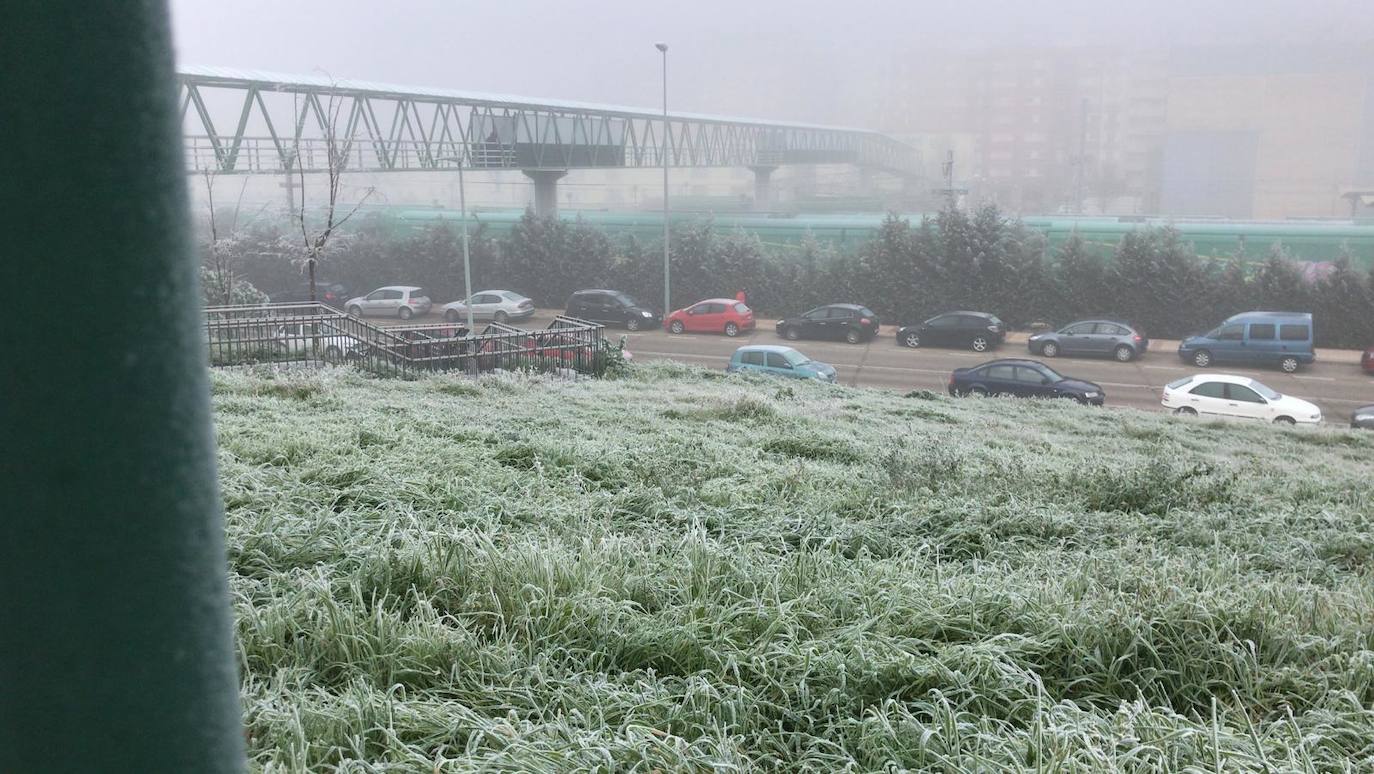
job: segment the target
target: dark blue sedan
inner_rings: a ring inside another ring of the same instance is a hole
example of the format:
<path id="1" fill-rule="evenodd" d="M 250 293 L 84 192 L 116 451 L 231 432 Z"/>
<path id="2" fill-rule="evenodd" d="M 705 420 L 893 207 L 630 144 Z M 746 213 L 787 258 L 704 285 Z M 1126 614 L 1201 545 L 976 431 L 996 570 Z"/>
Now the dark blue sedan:
<path id="1" fill-rule="evenodd" d="M 1105 400 L 1105 391 L 1097 384 L 1064 376 L 1040 362 L 1027 359 L 998 359 L 970 368 L 954 369 L 948 384 L 949 394 L 957 396 L 970 395 L 1000 395 L 1020 397 L 1051 397 L 1072 399 L 1084 404 L 1101 406 Z"/>

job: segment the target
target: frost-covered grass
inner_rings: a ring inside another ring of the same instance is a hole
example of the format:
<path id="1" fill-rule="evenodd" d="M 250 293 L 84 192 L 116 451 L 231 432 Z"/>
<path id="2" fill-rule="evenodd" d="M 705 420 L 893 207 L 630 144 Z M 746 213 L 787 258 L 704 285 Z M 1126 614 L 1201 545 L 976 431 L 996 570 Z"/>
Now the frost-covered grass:
<path id="1" fill-rule="evenodd" d="M 1370 481 L 1374 434 L 1176 421 L 1168 416 L 1045 403 L 982 401 L 733 379 L 683 367 L 655 366 L 619 380 L 578 383 L 524 379 L 376 381 L 344 371 L 280 376 L 216 373 L 214 385 L 244 706 L 253 765 L 262 770 L 433 771 L 927 770 L 942 771 L 1374 771 L 1374 507 Z"/>

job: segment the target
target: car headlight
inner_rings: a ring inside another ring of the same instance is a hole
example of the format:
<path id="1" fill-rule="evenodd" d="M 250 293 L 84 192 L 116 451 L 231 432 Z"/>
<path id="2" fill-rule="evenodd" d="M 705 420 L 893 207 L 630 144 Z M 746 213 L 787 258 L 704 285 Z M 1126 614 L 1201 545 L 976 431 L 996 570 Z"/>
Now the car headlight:
<path id="1" fill-rule="evenodd" d="M 1099 397 L 1100 393 L 1096 391 L 1085 392 L 1085 398 L 1094 398 Z"/>
<path id="2" fill-rule="evenodd" d="M 1309 419 L 1316 421 L 1318 421 L 1321 419 L 1321 415 L 1322 414 L 1318 413 L 1317 414 L 1313 414 L 1309 416 Z"/>
<path id="3" fill-rule="evenodd" d="M 652 317 L 652 313 L 648 311 L 642 309 L 641 314 L 644 318 L 648 318 Z"/>

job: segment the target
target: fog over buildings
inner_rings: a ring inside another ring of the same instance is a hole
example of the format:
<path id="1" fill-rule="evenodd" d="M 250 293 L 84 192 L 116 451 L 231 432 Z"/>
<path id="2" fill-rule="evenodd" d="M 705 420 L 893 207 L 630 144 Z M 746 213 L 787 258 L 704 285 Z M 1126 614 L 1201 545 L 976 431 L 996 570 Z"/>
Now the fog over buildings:
<path id="1" fill-rule="evenodd" d="M 847 197 L 858 205 L 918 211 L 940 206 L 939 188 L 954 187 L 967 203 L 993 201 L 1010 212 L 1277 218 L 1374 216 L 1361 192 L 1374 191 L 1374 10 L 1355 2 L 988 3 L 952 8 L 922 3 L 702 2 L 677 4 L 509 2 L 486 4 L 427 1 L 385 5 L 347 0 L 290 3 L 173 0 L 181 62 L 657 108 L 660 98 L 658 39 L 669 42 L 669 100 L 675 110 L 857 126 L 887 132 L 922 151 L 924 180 L 895 180 L 842 167 L 787 167 L 774 178 L 779 206 L 802 207 L 822 196 Z M 656 179 L 651 173 L 584 171 L 561 183 L 561 207 L 632 208 L 657 206 Z M 707 209 L 749 196 L 751 178 L 746 170 L 684 170 L 674 175 L 674 194 Z M 453 181 L 403 174 L 349 182 L 378 185 L 388 202 L 453 204 Z M 472 199 L 480 206 L 523 206 L 531 192 L 519 175 L 474 175 Z M 272 195 L 262 181 L 254 181 L 254 195 Z"/>

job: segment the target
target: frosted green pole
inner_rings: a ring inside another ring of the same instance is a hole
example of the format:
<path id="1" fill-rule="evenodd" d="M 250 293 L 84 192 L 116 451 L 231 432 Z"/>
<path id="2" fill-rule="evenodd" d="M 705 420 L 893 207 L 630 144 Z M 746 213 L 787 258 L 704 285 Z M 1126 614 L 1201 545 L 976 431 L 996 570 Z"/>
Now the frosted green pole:
<path id="1" fill-rule="evenodd" d="M 0 312 L 0 623 L 0 770 L 20 772 L 230 772 L 244 766 L 223 537 L 197 291 L 197 262 L 188 238 L 183 153 L 167 11 L 161 0 L 35 0 L 7 4 L 0 26 L 0 284 L 6 296 Z"/>

